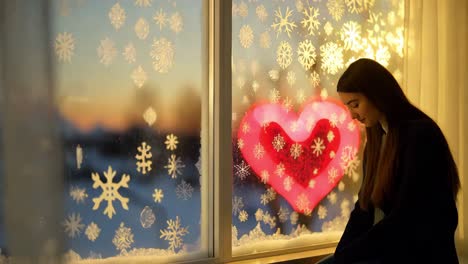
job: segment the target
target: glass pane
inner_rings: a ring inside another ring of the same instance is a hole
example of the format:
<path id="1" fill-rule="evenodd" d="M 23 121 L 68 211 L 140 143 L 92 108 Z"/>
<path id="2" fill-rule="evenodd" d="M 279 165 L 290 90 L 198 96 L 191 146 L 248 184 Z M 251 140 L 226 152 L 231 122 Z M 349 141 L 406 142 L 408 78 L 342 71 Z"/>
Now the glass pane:
<path id="1" fill-rule="evenodd" d="M 233 85 L 232 99 L 233 137 L 233 168 L 234 186 L 232 220 L 232 233 L 233 255 L 248 254 L 292 247 L 310 246 L 336 241 L 340 238 L 354 205 L 361 180 L 362 141 L 365 137 L 363 128 L 353 121 L 345 107 L 337 99 L 336 84 L 339 77 L 350 63 L 361 57 L 373 58 L 388 68 L 400 82 L 402 77 L 404 1 L 351 1 L 335 0 L 257 1 L 235 0 L 232 7 L 233 21 L 232 43 L 233 49 L 232 63 Z"/>
<path id="2" fill-rule="evenodd" d="M 203 92 L 206 88 L 206 39 L 205 1 L 155 1 L 151 0 L 109 1 L 60 0 L 54 2 L 53 48 L 56 62 L 58 103 L 66 158 L 65 190 L 66 210 L 61 227 L 67 240 L 67 259 L 97 259 L 117 256 L 125 261 L 151 255 L 150 261 L 164 261 L 193 258 L 208 257 L 207 224 L 206 200 L 201 191 L 208 181 L 201 176 L 201 128 Z"/>

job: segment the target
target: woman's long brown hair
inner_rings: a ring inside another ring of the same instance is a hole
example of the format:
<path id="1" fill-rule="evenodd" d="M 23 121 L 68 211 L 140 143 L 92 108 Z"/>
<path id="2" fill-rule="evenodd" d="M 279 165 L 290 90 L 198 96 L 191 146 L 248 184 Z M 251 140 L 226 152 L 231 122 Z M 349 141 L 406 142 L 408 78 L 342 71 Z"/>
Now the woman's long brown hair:
<path id="1" fill-rule="evenodd" d="M 394 171 L 398 165 L 398 160 L 397 155 L 400 138 L 397 127 L 400 122 L 407 120 L 426 118 L 431 119 L 426 114 L 410 103 L 396 80 L 388 70 L 378 63 L 370 59 L 359 59 L 351 64 L 339 79 L 337 87 L 337 92 L 345 92 L 360 93 L 373 103 L 378 110 L 385 116 L 388 124 L 388 131 L 384 147 L 382 144 L 382 136 L 384 132 L 380 125 L 366 128 L 366 132 L 367 140 L 364 153 L 364 171 L 365 173 L 359 194 L 359 204 L 362 209 L 367 210 L 370 204 L 381 207 L 385 199 L 392 199 L 395 193 L 394 186 Z M 452 157 L 450 155 L 449 170 L 450 183 L 455 198 L 461 185 L 460 184 L 457 169 Z"/>

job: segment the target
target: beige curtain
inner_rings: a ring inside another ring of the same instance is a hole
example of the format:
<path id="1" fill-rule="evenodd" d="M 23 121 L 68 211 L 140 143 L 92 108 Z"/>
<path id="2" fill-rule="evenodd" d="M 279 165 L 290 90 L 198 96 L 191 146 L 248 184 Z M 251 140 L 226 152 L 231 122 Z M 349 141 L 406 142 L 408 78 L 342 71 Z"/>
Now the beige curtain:
<path id="1" fill-rule="evenodd" d="M 458 166 L 462 182 L 462 191 L 458 196 L 459 225 L 456 236 L 459 255 L 464 255 L 466 260 L 468 253 L 468 141 L 466 137 L 468 133 L 468 72 L 467 68 L 468 60 L 467 56 L 468 44 L 468 0 L 407 0 L 406 33 L 405 81 L 403 85 L 406 93 L 410 99 L 414 103 L 438 122 L 447 137 Z"/>

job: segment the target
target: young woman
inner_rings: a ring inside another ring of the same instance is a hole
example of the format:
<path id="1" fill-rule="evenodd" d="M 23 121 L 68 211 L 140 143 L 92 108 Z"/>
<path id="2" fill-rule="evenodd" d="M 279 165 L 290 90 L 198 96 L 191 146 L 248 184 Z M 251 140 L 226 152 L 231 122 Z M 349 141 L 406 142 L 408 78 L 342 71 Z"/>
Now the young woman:
<path id="1" fill-rule="evenodd" d="M 337 87 L 339 97 L 349 109 L 353 117 L 365 125 L 367 141 L 365 145 L 363 164 L 363 180 L 355 206 L 333 257 L 322 263 L 458 263 L 454 240 L 454 233 L 458 223 L 456 199 L 460 184 L 457 169 L 445 137 L 436 123 L 429 117 L 409 102 L 399 85 L 391 73 L 378 63 L 369 59 L 359 59 L 351 64 L 340 78 Z"/>

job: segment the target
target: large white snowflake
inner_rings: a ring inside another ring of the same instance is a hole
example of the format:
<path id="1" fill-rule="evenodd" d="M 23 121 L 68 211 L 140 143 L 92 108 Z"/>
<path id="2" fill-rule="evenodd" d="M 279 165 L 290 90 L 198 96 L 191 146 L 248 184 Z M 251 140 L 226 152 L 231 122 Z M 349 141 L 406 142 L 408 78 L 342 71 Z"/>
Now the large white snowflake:
<path id="1" fill-rule="evenodd" d="M 139 18 L 134 27 L 134 30 L 136 34 L 139 39 L 144 40 L 146 39 L 149 33 L 149 23 L 143 18 Z"/>
<path id="2" fill-rule="evenodd" d="M 150 55 L 153 60 L 153 67 L 156 72 L 163 73 L 167 73 L 171 69 L 173 65 L 174 55 L 174 48 L 171 42 L 164 38 L 158 39 L 160 40 L 154 39 L 153 41 L 152 48 L 150 52 Z"/>
<path id="3" fill-rule="evenodd" d="M 118 191 L 122 187 L 128 188 L 128 183 L 130 180 L 130 176 L 124 173 L 119 183 L 114 183 L 113 178 L 115 177 L 116 171 L 112 170 L 111 166 L 108 166 L 108 171 L 103 173 L 107 181 L 104 183 L 102 182 L 98 173 L 92 173 L 93 187 L 95 189 L 101 187 L 102 191 L 101 195 L 97 198 L 93 198 L 94 205 L 92 210 L 97 210 L 103 200 L 107 201 L 107 206 L 103 212 L 111 219 L 116 212 L 113 206 L 113 201 L 117 199 L 121 202 L 121 206 L 126 210 L 128 210 L 128 205 L 129 199 L 125 197 L 122 197 Z"/>
<path id="4" fill-rule="evenodd" d="M 110 65 L 117 54 L 117 50 L 113 41 L 108 38 L 106 38 L 102 40 L 101 39 L 99 47 L 97 49 L 98 56 L 100 60 L 100 63 L 104 64 L 106 66 Z"/>
<path id="5" fill-rule="evenodd" d="M 138 154 L 134 155 L 137 161 L 136 163 L 138 172 L 142 172 L 142 174 L 145 174 L 153 169 L 151 167 L 153 161 L 149 160 L 152 158 L 151 148 L 152 147 L 145 142 L 142 142 L 141 146 L 137 146 Z"/>
<path id="6" fill-rule="evenodd" d="M 237 175 L 238 176 L 240 180 L 244 180 L 246 177 L 250 175 L 250 170 L 249 172 L 250 166 L 247 164 L 242 160 L 240 164 L 235 164 L 234 167 L 235 171 L 235 175 Z"/>
<path id="7" fill-rule="evenodd" d="M 239 34 L 239 39 L 242 47 L 247 48 L 249 48 L 253 42 L 254 36 L 252 28 L 248 25 L 245 25 L 241 27 Z"/>
<path id="8" fill-rule="evenodd" d="M 113 238 L 112 242 L 115 246 L 118 251 L 119 249 L 122 253 L 123 252 L 131 247 L 131 246 L 134 242 L 134 236 L 130 227 L 125 227 L 125 225 L 122 221 L 119 227 L 115 232 L 114 238 Z"/>
<path id="9" fill-rule="evenodd" d="M 73 213 L 67 217 L 69 218 L 67 219 L 62 223 L 65 228 L 65 231 L 69 237 L 74 238 L 81 233 L 85 225 L 81 223 L 82 220 L 80 214 L 77 214 Z"/>
<path id="10" fill-rule="evenodd" d="M 99 237 L 101 230 L 98 225 L 93 222 L 91 222 L 87 227 L 85 231 L 85 233 L 87 237 L 90 241 L 94 241 Z"/>
<path id="11" fill-rule="evenodd" d="M 116 3 L 111 9 L 108 14 L 110 20 L 112 25 L 113 25 L 116 30 L 120 29 L 123 25 L 124 24 L 126 19 L 126 15 L 125 10 L 121 7 L 119 3 Z"/>
<path id="12" fill-rule="evenodd" d="M 176 186 L 176 194 L 179 199 L 187 200 L 192 197 L 193 190 L 194 190 L 192 186 L 188 183 L 186 181 L 182 180 L 180 184 Z"/>
<path id="13" fill-rule="evenodd" d="M 344 23 L 343 28 L 340 35 L 341 35 L 341 40 L 343 40 L 344 44 L 344 49 L 347 50 L 351 50 L 356 52 L 360 50 L 361 48 L 360 42 L 361 40 L 361 26 L 357 23 L 353 21 L 349 21 L 351 22 Z"/>
<path id="14" fill-rule="evenodd" d="M 320 47 L 321 54 L 322 58 L 322 63 L 321 68 L 328 73 L 333 75 L 337 73 L 339 70 L 343 68 L 343 48 L 332 42 L 328 42 Z"/>
<path id="15" fill-rule="evenodd" d="M 88 195 L 85 188 L 81 188 L 74 186 L 72 186 L 70 191 L 70 195 L 74 201 L 78 204 L 83 203 L 84 201 L 88 196 Z"/>
<path id="16" fill-rule="evenodd" d="M 293 12 L 291 9 L 290 11 L 288 6 L 286 10 L 284 17 L 281 10 L 279 6 L 278 8 L 279 9 L 275 11 L 275 18 L 274 23 L 270 26 L 275 30 L 277 31 L 277 38 L 281 32 L 286 32 L 289 38 L 290 36 L 291 38 L 290 34 L 295 27 L 297 27 L 294 21 L 289 21 L 289 17 L 291 17 Z"/>
<path id="17" fill-rule="evenodd" d="M 309 35 L 315 35 L 315 30 L 318 30 L 320 23 L 318 16 L 320 15 L 319 13 L 319 9 L 317 8 L 309 7 L 307 11 L 307 9 L 303 10 L 304 18 L 301 22 L 303 28 L 307 29 Z"/>
<path id="18" fill-rule="evenodd" d="M 161 233 L 160 238 L 164 238 L 164 240 L 169 241 L 169 247 L 168 249 L 174 252 L 177 249 L 182 247 L 183 245 L 183 239 L 182 237 L 189 233 L 188 231 L 188 227 L 181 227 L 180 219 L 177 215 L 175 221 L 171 219 L 167 221 L 166 220 L 168 227 L 164 230 L 160 230 Z"/>
<path id="19" fill-rule="evenodd" d="M 168 169 L 168 174 L 171 175 L 171 178 L 177 178 L 177 176 L 182 174 L 181 169 L 185 167 L 185 166 L 182 162 L 180 157 L 178 157 L 174 154 L 171 154 L 171 156 L 168 160 L 168 163 L 164 168 Z"/>
<path id="20" fill-rule="evenodd" d="M 316 55 L 315 50 L 315 48 L 310 40 L 306 40 L 299 43 L 297 54 L 298 52 L 298 59 L 299 63 L 303 66 L 305 70 L 307 70 L 315 64 Z"/>
<path id="21" fill-rule="evenodd" d="M 293 53 L 291 45 L 287 42 L 286 41 L 282 41 L 279 46 L 276 53 L 277 57 L 277 61 L 280 67 L 283 69 L 287 68 L 290 64 L 291 64 L 292 60 Z"/>
<path id="22" fill-rule="evenodd" d="M 56 38 L 55 43 L 55 52 L 58 57 L 59 61 L 64 62 L 71 62 L 71 58 L 74 52 L 75 46 L 73 35 L 70 33 L 65 32 L 63 33 L 59 33 Z"/>
<path id="23" fill-rule="evenodd" d="M 170 27 L 173 32 L 178 33 L 183 30 L 183 21 L 182 16 L 178 13 L 180 12 L 176 12 L 170 17 L 169 21 Z"/>

